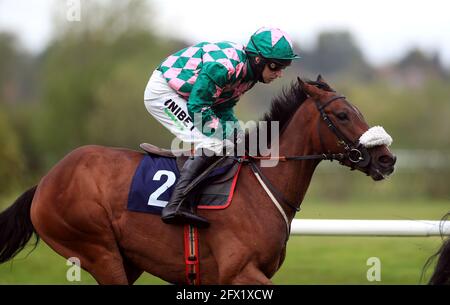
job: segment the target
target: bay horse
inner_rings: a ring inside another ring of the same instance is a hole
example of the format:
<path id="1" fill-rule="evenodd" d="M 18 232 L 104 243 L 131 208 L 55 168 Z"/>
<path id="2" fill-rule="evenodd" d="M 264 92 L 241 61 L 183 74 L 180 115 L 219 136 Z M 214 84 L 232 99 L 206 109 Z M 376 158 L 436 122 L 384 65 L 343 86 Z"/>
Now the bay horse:
<path id="1" fill-rule="evenodd" d="M 290 202 L 295 204 L 294 210 L 281 201 L 281 208 L 286 217 L 287 224 L 268 195 L 264 192 L 250 166 L 243 165 L 236 187 L 232 204 L 227 209 L 214 211 L 206 210 L 198 211 L 200 215 L 207 218 L 212 225 L 206 229 L 199 229 L 200 275 L 202 284 L 271 284 L 271 279 L 284 261 L 289 233 L 285 226 L 291 222 L 305 195 L 316 167 L 322 159 L 337 155 L 341 164 L 365 173 L 374 180 L 381 180 L 393 172 L 396 159 L 385 144 L 363 149 L 358 142 L 360 138 L 369 128 L 360 111 L 343 97 L 339 95 L 319 76 L 317 81 L 304 81 L 300 78 L 273 100 L 271 109 L 265 116 L 265 121 L 279 121 L 279 156 L 295 156 L 282 158 L 276 167 L 258 168 L 276 190 Z M 21 195 L 14 204 L 0 214 L 0 263 L 13 258 L 25 245 L 34 232 L 54 250 L 65 258 L 78 257 L 82 268 L 91 274 L 99 284 L 133 284 L 144 271 L 171 283 L 186 284 L 183 239 L 183 227 L 164 224 L 157 215 L 127 211 L 126 203 L 132 177 L 144 154 L 133 150 L 89 145 L 77 148 L 62 159 L 33 187 Z M 304 160 L 301 156 L 320 156 Z"/>

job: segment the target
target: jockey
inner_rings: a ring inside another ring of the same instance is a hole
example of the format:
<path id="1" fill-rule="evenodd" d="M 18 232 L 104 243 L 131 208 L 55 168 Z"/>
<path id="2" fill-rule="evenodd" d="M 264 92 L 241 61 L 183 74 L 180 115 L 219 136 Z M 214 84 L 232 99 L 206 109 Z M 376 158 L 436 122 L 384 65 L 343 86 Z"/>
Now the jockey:
<path id="1" fill-rule="evenodd" d="M 212 164 L 216 158 L 204 156 L 207 154 L 222 155 L 225 149 L 233 147 L 237 134 L 243 135 L 233 110 L 241 95 L 253 87 L 257 81 L 268 84 L 282 75 L 282 70 L 291 64 L 291 60 L 300 58 L 294 54 L 291 40 L 286 33 L 276 28 L 263 27 L 252 35 L 246 47 L 230 42 L 219 42 L 215 43 L 203 42 L 176 52 L 165 59 L 153 73 L 146 87 L 144 98 L 145 106 L 149 113 L 181 141 L 193 144 L 195 152 L 193 158 L 188 158 L 182 169 L 176 186 L 167 205 L 162 212 L 162 219 L 165 223 L 172 224 L 190 223 L 199 227 L 206 227 L 210 224 L 206 219 L 195 214 L 188 203 L 184 200 L 183 191 L 190 182 Z"/>

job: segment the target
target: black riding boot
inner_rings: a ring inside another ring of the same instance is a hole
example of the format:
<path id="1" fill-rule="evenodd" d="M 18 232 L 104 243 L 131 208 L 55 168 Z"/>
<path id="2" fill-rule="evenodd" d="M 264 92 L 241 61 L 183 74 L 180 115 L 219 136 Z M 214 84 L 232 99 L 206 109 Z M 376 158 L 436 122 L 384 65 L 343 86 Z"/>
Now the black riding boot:
<path id="1" fill-rule="evenodd" d="M 185 163 L 180 173 L 180 176 L 168 204 L 163 208 L 161 217 L 163 222 L 169 224 L 181 224 L 188 223 L 201 228 L 205 228 L 209 226 L 208 220 L 195 214 L 191 209 L 189 202 L 185 200 L 185 196 L 183 194 L 184 189 L 189 185 L 191 181 L 199 175 L 218 158 L 215 157 L 195 156 L 194 159 L 189 158 Z"/>

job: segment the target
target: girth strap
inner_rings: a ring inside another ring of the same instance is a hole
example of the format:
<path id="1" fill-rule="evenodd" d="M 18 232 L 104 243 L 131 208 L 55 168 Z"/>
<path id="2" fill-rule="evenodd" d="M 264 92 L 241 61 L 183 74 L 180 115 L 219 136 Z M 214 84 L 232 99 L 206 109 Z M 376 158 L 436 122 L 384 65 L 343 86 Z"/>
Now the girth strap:
<path id="1" fill-rule="evenodd" d="M 199 255 L 198 244 L 198 229 L 192 225 L 186 224 L 184 227 L 184 249 L 186 269 L 186 280 L 187 284 L 192 285 L 200 285 Z"/>

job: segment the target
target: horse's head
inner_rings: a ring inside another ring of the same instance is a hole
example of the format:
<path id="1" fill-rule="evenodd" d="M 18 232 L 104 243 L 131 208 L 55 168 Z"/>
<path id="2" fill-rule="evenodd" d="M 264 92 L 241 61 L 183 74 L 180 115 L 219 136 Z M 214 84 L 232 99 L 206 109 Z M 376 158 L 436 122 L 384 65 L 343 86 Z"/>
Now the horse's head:
<path id="1" fill-rule="evenodd" d="M 339 161 L 352 169 L 357 169 L 369 175 L 375 180 L 382 180 L 393 172 L 396 158 L 388 148 L 393 139 L 380 127 L 369 127 L 360 111 L 353 105 L 347 101 L 345 97 L 338 94 L 325 82 L 320 74 L 316 82 L 304 82 L 299 78 L 300 87 L 310 98 L 311 105 L 308 108 L 316 114 L 316 136 L 313 138 L 316 152 L 325 153 L 342 153 L 344 157 Z"/>

